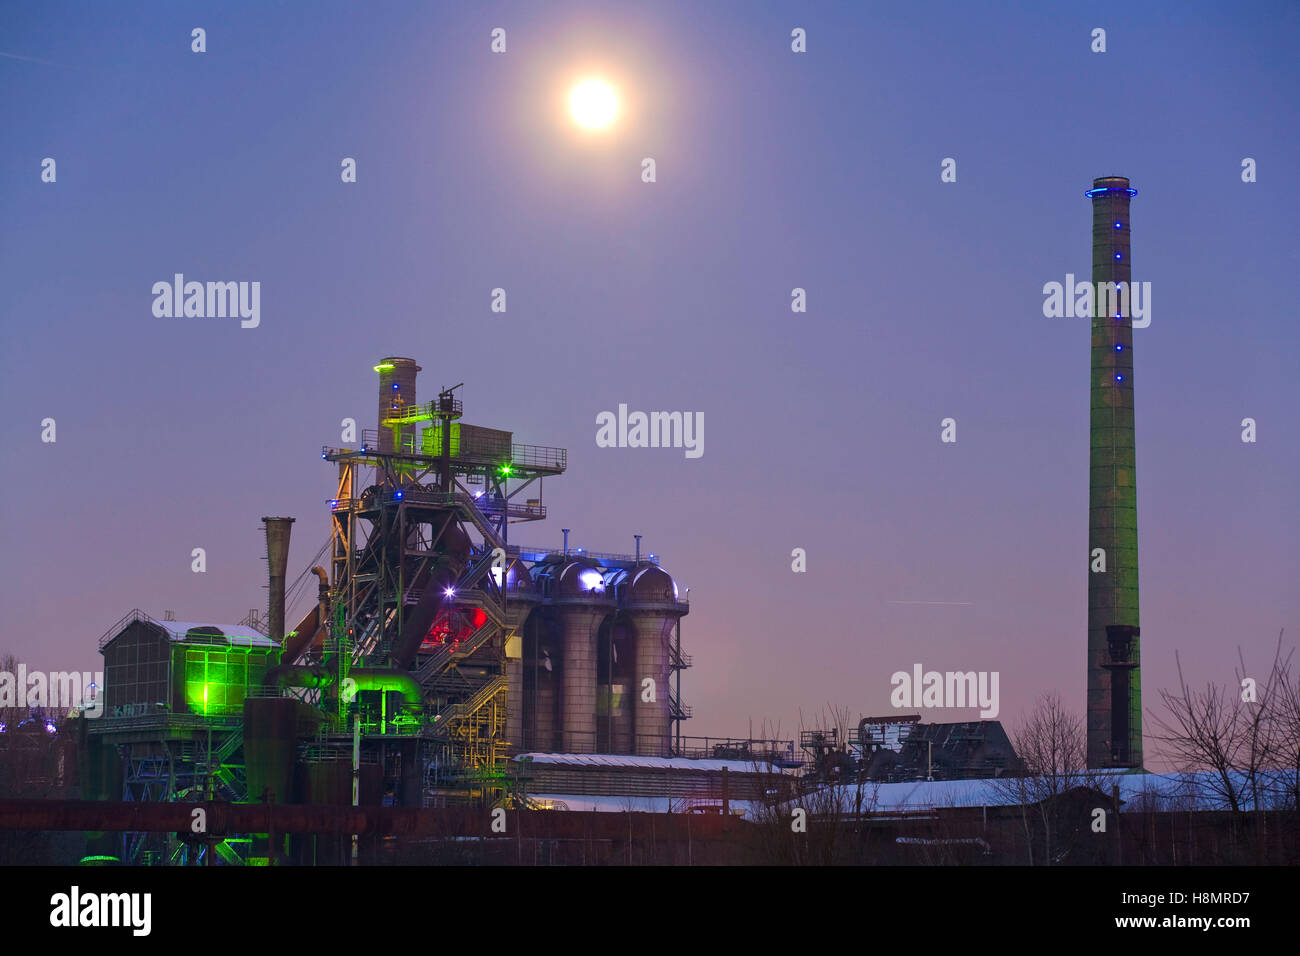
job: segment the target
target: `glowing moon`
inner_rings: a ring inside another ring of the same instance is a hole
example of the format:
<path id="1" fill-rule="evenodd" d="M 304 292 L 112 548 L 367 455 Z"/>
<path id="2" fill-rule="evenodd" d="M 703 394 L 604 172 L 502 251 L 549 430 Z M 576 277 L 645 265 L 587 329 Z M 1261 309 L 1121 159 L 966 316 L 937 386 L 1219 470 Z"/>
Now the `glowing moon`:
<path id="1" fill-rule="evenodd" d="M 592 129 L 598 129 L 610 125 L 616 116 L 618 108 L 617 96 L 609 85 L 599 80 L 586 80 L 574 88 L 570 96 L 570 109 L 574 118 L 580 125 Z"/>

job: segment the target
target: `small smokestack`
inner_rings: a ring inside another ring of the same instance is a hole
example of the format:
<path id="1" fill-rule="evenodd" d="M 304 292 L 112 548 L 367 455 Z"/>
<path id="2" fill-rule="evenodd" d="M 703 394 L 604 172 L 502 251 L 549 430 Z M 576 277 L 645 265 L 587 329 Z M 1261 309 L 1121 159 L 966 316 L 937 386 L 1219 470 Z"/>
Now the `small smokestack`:
<path id="1" fill-rule="evenodd" d="M 404 357 L 386 357 L 375 368 L 379 377 L 378 404 L 379 452 L 384 453 L 414 453 L 415 424 L 402 426 L 397 437 L 402 447 L 394 443 L 394 430 L 383 426 L 384 420 L 404 413 L 416 404 L 416 378 L 421 369 L 413 359 Z"/>
<path id="2" fill-rule="evenodd" d="M 634 534 L 636 544 L 635 547 L 635 564 L 639 567 L 641 550 L 640 548 L 642 535 L 638 534 Z"/>
<path id="3" fill-rule="evenodd" d="M 567 557 L 569 552 L 568 549 L 568 536 L 571 530 L 566 528 L 567 529 L 561 529 L 563 533 L 564 537 L 564 556 Z"/>
<path id="4" fill-rule="evenodd" d="M 291 526 L 295 519 L 290 517 L 262 517 L 266 531 L 269 584 L 268 613 L 268 636 L 278 644 L 283 644 L 285 632 L 285 586 Z"/>

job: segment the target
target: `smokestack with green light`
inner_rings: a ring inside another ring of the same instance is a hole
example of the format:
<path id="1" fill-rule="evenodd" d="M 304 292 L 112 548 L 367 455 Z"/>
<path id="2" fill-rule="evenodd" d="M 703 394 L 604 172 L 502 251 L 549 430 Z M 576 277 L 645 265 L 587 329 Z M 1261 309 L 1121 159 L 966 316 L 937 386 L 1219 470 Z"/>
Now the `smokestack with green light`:
<path id="1" fill-rule="evenodd" d="M 1142 744 L 1134 396 L 1133 327 L 1128 291 L 1131 287 L 1129 202 L 1136 193 L 1125 177 L 1101 177 L 1086 194 L 1093 206 L 1093 287 L 1096 292 L 1091 330 L 1089 533 L 1087 684 L 1087 765 L 1091 768 L 1141 768 Z"/>

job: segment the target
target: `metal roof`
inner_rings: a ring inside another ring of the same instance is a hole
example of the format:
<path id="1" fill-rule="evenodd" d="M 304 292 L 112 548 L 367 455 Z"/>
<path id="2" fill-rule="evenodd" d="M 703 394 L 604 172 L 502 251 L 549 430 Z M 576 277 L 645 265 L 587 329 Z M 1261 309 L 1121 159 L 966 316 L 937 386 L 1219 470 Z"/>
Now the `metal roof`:
<path id="1" fill-rule="evenodd" d="M 157 620 L 136 607 L 102 634 L 97 646 L 101 650 L 119 637 L 133 624 L 142 622 L 162 630 L 173 643 L 208 643 L 271 649 L 278 648 L 278 644 L 247 623 L 229 624 L 216 624 L 204 622 Z M 215 633 L 190 634 L 196 629 Z"/>
<path id="2" fill-rule="evenodd" d="M 560 765 L 574 767 L 621 768 L 711 772 L 718 772 L 725 769 L 732 773 L 748 774 L 757 773 L 778 773 L 784 775 L 789 772 L 761 761 L 650 757 L 621 754 L 584 754 L 528 753 L 518 755 L 514 758 L 517 762 L 530 757 L 535 765 Z"/>
<path id="3" fill-rule="evenodd" d="M 279 647 L 276 642 L 247 626 L 231 624 L 214 624 L 202 622 L 154 621 L 155 625 L 162 628 L 173 642 L 196 643 L 226 643 L 237 646 L 261 647 L 271 649 Z M 209 633 L 189 634 L 196 629 L 201 629 Z"/>
<path id="4" fill-rule="evenodd" d="M 1053 786 L 1028 778 L 1021 784 L 1014 778 L 882 783 L 864 782 L 861 786 L 864 804 L 871 803 L 876 812 L 927 810 L 945 808 L 1016 805 L 1027 799 L 1035 801 L 1051 793 L 1082 786 L 1090 786 L 1107 792 L 1113 786 L 1118 787 L 1123 802 L 1157 807 L 1161 809 L 1208 810 L 1229 809 L 1217 773 L 1210 771 L 1179 773 L 1155 773 L 1094 770 L 1066 774 Z M 824 788 L 822 792 L 836 795 L 843 809 L 852 809 L 857 798 L 857 785 L 837 784 Z M 1234 773 L 1233 778 L 1239 791 L 1245 784 L 1245 775 Z M 1264 801 L 1269 807 L 1281 794 L 1271 794 Z"/>

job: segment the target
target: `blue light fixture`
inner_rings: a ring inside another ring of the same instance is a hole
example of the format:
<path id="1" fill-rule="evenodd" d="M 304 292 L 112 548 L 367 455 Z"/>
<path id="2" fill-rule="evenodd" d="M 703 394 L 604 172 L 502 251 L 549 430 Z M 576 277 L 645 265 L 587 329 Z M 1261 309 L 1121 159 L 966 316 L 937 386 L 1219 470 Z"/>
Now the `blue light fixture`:
<path id="1" fill-rule="evenodd" d="M 1114 224 L 1114 228 L 1119 229 L 1121 229 L 1123 225 L 1121 221 L 1116 221 Z"/>
<path id="2" fill-rule="evenodd" d="M 1115 351 L 1119 352 L 1123 350 L 1123 345 L 1121 344 L 1116 344 L 1114 348 L 1115 348 Z"/>
<path id="3" fill-rule="evenodd" d="M 1122 259 L 1122 254 L 1118 252 L 1117 251 L 1114 255 L 1114 259 L 1118 260 Z"/>
<path id="4" fill-rule="evenodd" d="M 1122 382 L 1123 380 L 1123 375 L 1118 373 L 1115 377 L 1115 381 L 1118 382 Z"/>

